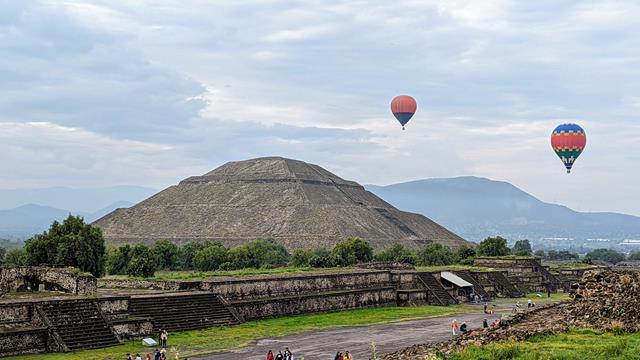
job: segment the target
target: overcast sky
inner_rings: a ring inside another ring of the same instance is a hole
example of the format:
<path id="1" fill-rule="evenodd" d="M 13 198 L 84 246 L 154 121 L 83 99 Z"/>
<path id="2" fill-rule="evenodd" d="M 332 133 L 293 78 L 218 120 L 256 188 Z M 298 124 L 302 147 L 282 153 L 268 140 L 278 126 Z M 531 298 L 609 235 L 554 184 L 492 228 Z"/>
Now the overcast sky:
<path id="1" fill-rule="evenodd" d="M 617 211 L 640 215 L 640 119 L 640 3 L 636 1 L 501 1 L 397 1 L 237 1 L 168 1 L 156 0 L 54 1 L 0 0 L 0 188 L 46 187 L 50 186 L 95 187 L 123 184 L 162 188 L 186 177 L 206 172 L 228 161 L 271 155 L 290 157 L 319 164 L 345 178 L 363 183 L 384 184 L 424 178 L 473 175 L 508 181 L 543 199 L 587 211 Z M 576 121 L 588 132 L 588 146 L 569 176 L 550 148 L 549 134 L 557 124 Z M 418 111 L 404 132 L 389 112 L 389 102 L 394 95 L 407 93 L 417 98 Z"/>

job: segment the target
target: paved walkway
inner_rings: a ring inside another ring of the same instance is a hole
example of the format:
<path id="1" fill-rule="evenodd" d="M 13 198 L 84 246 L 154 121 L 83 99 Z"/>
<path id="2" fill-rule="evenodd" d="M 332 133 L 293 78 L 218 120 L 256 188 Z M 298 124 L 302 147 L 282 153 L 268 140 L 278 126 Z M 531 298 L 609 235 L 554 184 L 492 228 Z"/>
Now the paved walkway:
<path id="1" fill-rule="evenodd" d="M 396 323 L 358 327 L 348 327 L 325 330 L 260 340 L 250 346 L 233 351 L 213 354 L 192 359 L 235 360 L 264 360 L 267 352 L 272 349 L 275 354 L 287 346 L 292 350 L 295 359 L 299 360 L 304 356 L 305 360 L 333 360 L 337 351 L 344 351 L 349 350 L 356 360 L 369 359 L 371 342 L 375 342 L 379 354 L 393 352 L 415 344 L 441 341 L 451 338 L 450 322 L 455 317 L 460 325 L 465 321 L 470 328 L 478 328 L 482 326 L 482 321 L 485 317 L 490 321 L 499 318 L 501 314 L 487 315 L 481 314 L 460 314 L 456 316 L 442 317 Z"/>

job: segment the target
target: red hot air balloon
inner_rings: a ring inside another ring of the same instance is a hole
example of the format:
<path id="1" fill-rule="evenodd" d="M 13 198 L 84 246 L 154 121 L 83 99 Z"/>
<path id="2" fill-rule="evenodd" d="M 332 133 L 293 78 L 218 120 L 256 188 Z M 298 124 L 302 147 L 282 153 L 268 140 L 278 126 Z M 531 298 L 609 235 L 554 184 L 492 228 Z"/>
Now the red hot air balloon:
<path id="1" fill-rule="evenodd" d="M 563 124 L 556 127 L 552 133 L 551 138 L 551 144 L 553 149 L 566 167 L 568 173 L 570 173 L 575 160 L 580 156 L 586 145 L 586 133 L 578 124 Z"/>
<path id="2" fill-rule="evenodd" d="M 391 111 L 396 118 L 402 126 L 403 131 L 406 125 L 417 110 L 417 105 L 415 100 L 413 97 L 406 95 L 400 95 L 393 98 L 390 105 Z"/>

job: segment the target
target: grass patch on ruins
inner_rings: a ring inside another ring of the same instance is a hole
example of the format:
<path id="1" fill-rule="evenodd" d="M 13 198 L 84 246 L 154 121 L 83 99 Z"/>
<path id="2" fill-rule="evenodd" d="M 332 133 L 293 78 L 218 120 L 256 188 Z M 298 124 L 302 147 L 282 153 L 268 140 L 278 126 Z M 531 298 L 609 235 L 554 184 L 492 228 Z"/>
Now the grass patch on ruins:
<path id="1" fill-rule="evenodd" d="M 219 351 L 244 347 L 259 339 L 276 337 L 318 330 L 349 326 L 362 326 L 412 320 L 449 315 L 472 311 L 468 307 L 457 305 L 446 307 L 436 306 L 394 307 L 357 309 L 317 314 L 309 314 L 279 318 L 251 321 L 237 326 L 212 328 L 203 330 L 169 334 L 169 359 L 175 359 L 176 350 L 180 355 L 180 359 L 190 356 L 201 355 Z M 103 349 L 90 350 L 71 353 L 57 353 L 17 356 L 10 359 L 23 360 L 71 360 L 102 359 L 123 359 L 126 352 L 134 354 L 138 352 L 145 354 L 152 349 L 142 347 L 139 341 L 133 341 L 120 346 Z"/>
<path id="2" fill-rule="evenodd" d="M 553 270 L 577 270 L 594 269 L 598 269 L 599 267 L 600 266 L 585 263 L 576 261 L 571 261 L 573 262 L 558 263 L 554 263 L 549 265 L 549 268 Z"/>
<path id="3" fill-rule="evenodd" d="M 546 303 L 557 302 L 566 300 L 570 299 L 569 293 L 551 293 L 551 297 L 547 297 L 547 293 L 543 292 L 537 293 L 534 292 L 526 294 L 524 297 L 516 298 L 496 298 L 492 301 L 500 303 L 507 302 L 520 302 L 525 308 L 527 303 L 528 299 L 530 299 L 536 304 L 541 304 Z M 541 297 L 537 296 L 541 294 Z"/>
<path id="4" fill-rule="evenodd" d="M 588 359 L 592 360 L 633 359 L 640 359 L 640 333 L 616 335 L 610 332 L 597 331 L 589 329 L 581 329 L 562 334 L 535 337 L 523 342 L 508 341 L 482 346 L 469 346 L 463 351 L 451 356 L 450 360 L 486 360 L 490 359 L 539 360 L 546 359 L 581 360 Z"/>
<path id="5" fill-rule="evenodd" d="M 483 267 L 468 265 L 442 265 L 440 266 L 417 266 L 415 270 L 424 271 L 462 271 L 466 270 L 481 271 L 490 271 L 494 269 Z"/>

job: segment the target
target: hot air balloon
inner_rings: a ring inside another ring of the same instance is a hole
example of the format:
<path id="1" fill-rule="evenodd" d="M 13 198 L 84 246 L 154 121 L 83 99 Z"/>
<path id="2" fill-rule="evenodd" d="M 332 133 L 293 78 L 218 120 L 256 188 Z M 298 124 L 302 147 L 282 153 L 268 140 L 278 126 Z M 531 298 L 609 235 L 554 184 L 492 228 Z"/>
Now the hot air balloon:
<path id="1" fill-rule="evenodd" d="M 395 96 L 391 102 L 390 107 L 393 114 L 402 126 L 403 131 L 406 125 L 414 114 L 416 112 L 417 106 L 415 99 L 413 97 L 406 95 Z"/>
<path id="2" fill-rule="evenodd" d="M 567 173 L 570 173 L 573 165 L 584 149 L 586 145 L 586 133 L 579 125 L 570 123 L 571 124 L 563 124 L 556 127 L 551 136 L 551 144 L 554 151 L 561 160 L 567 169 Z"/>

